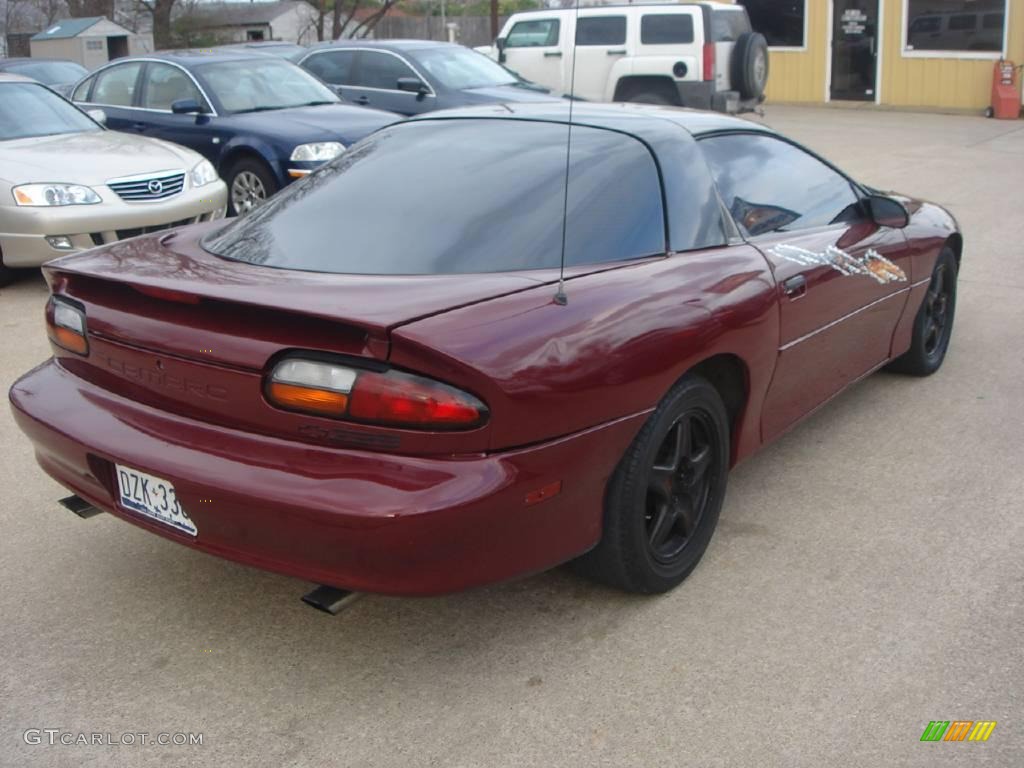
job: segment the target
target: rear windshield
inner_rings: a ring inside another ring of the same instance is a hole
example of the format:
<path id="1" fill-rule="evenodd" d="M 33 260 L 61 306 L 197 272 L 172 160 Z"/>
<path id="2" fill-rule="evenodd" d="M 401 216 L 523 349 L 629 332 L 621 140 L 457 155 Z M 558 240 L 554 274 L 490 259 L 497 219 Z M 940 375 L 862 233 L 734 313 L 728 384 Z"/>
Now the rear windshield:
<path id="1" fill-rule="evenodd" d="M 567 125 L 516 120 L 419 120 L 377 132 L 320 170 L 293 184 L 245 218 L 238 219 L 207 238 L 204 246 L 222 257 L 279 268 L 347 274 L 450 274 L 558 267 L 561 252 Z M 570 265 L 631 259 L 665 252 L 665 232 L 660 181 L 648 148 L 634 138 L 610 131 L 573 125 L 565 261 Z"/>
<path id="2" fill-rule="evenodd" d="M 736 10 L 714 10 L 711 14 L 711 36 L 713 42 L 735 42 L 743 34 L 752 30 L 746 11 L 742 9 Z"/>

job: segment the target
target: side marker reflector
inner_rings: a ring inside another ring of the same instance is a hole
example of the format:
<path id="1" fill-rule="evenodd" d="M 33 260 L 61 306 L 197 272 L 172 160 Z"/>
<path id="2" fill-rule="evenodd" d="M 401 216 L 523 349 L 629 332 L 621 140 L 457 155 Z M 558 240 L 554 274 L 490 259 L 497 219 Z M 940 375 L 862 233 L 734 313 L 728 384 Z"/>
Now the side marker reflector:
<path id="1" fill-rule="evenodd" d="M 525 497 L 525 505 L 532 505 L 548 499 L 560 493 L 562 484 L 560 480 L 548 484 L 540 488 L 527 493 Z"/>

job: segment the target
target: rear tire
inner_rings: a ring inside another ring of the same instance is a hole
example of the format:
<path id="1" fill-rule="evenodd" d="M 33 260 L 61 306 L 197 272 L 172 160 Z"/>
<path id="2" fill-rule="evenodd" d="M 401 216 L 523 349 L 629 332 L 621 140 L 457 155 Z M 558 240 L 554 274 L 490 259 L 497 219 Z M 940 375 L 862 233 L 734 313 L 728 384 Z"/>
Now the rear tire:
<path id="1" fill-rule="evenodd" d="M 263 203 L 278 190 L 279 186 L 269 168 L 260 160 L 250 157 L 244 157 L 233 164 L 227 176 L 228 196 L 228 214 L 238 216 L 247 214 Z"/>
<path id="2" fill-rule="evenodd" d="M 673 106 L 675 103 L 664 94 L 656 91 L 642 91 L 630 95 L 627 100 L 629 103 L 637 103 L 659 105 Z"/>
<path id="3" fill-rule="evenodd" d="M 767 86 L 769 67 L 768 47 L 766 39 L 761 33 L 748 32 L 739 36 L 733 51 L 730 71 L 732 88 L 740 93 L 740 97 L 745 100 L 762 100 Z"/>
<path id="4" fill-rule="evenodd" d="M 889 364 L 888 369 L 895 372 L 918 376 L 927 376 L 936 372 L 942 365 L 949 345 L 954 321 L 958 267 L 954 253 L 949 246 L 945 246 L 936 261 L 928 291 L 919 309 L 913 326 L 911 347 L 907 352 Z"/>
<path id="5" fill-rule="evenodd" d="M 662 593 L 675 587 L 696 567 L 711 540 L 725 496 L 729 454 L 729 420 L 721 397 L 711 384 L 696 375 L 687 375 L 670 390 L 630 445 L 610 481 L 606 495 L 602 539 L 595 548 L 576 561 L 577 570 L 596 580 L 633 593 Z"/>
<path id="6" fill-rule="evenodd" d="M 17 271 L 7 266 L 3 262 L 3 255 L 0 251 L 0 287 L 4 287 L 12 283 L 16 279 Z"/>

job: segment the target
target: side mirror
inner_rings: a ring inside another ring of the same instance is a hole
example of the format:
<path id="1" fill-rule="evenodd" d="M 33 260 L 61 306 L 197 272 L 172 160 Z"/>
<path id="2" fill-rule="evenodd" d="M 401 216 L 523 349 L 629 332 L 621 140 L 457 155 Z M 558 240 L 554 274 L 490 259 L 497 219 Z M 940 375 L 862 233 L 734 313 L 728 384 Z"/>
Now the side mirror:
<path id="1" fill-rule="evenodd" d="M 106 126 L 107 116 L 103 109 L 90 109 L 85 113 L 96 122 L 104 126 Z"/>
<path id="2" fill-rule="evenodd" d="M 507 59 L 505 51 L 506 45 L 506 37 L 498 37 L 495 41 L 495 47 L 498 53 L 498 63 L 505 63 Z"/>
<path id="3" fill-rule="evenodd" d="M 881 195 L 872 195 L 867 200 L 868 210 L 873 221 L 881 226 L 900 229 L 904 228 L 909 224 L 910 218 L 908 211 L 903 204 L 893 198 Z"/>
<path id="4" fill-rule="evenodd" d="M 429 89 L 425 83 L 416 77 L 402 77 L 397 79 L 397 90 L 415 93 L 421 98 L 429 93 Z"/>
<path id="5" fill-rule="evenodd" d="M 201 105 L 194 99 L 191 98 L 174 101 L 171 105 L 171 110 L 173 114 L 199 114 L 203 112 Z"/>

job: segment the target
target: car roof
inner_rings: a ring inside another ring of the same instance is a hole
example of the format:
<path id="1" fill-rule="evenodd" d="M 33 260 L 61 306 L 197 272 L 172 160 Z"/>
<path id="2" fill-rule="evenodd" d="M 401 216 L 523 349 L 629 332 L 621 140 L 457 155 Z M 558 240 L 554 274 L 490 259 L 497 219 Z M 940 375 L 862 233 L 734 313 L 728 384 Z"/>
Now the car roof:
<path id="1" fill-rule="evenodd" d="M 44 62 L 48 63 L 53 62 L 78 64 L 68 59 L 47 57 L 0 57 L 0 67 L 5 65 L 14 63 L 39 62 Z"/>
<path id="2" fill-rule="evenodd" d="M 663 134 L 666 122 L 674 124 L 696 137 L 707 134 L 728 131 L 757 131 L 772 134 L 773 130 L 761 124 L 719 113 L 680 108 L 630 103 L 593 103 L 576 101 L 572 106 L 572 123 L 625 132 L 644 140 Z M 411 118 L 408 122 L 433 119 L 514 119 L 569 123 L 569 102 L 543 102 L 539 101 L 469 107 L 435 111 Z"/>
<path id="3" fill-rule="evenodd" d="M 30 83 L 38 85 L 42 85 L 37 80 L 24 76 L 12 73 L 0 72 L 0 83 L 10 82 L 21 83 Z"/>
<path id="4" fill-rule="evenodd" d="M 112 64 L 135 60 L 155 60 L 178 64 L 185 67 L 201 63 L 251 60 L 266 61 L 270 58 L 260 53 L 239 48 L 227 49 L 219 48 L 217 49 L 192 49 L 170 50 L 118 58 L 110 62 Z"/>
<path id="5" fill-rule="evenodd" d="M 386 40 L 358 39 L 342 39 L 333 41 L 327 41 L 311 46 L 310 51 L 326 48 L 341 47 L 351 47 L 376 48 L 384 50 L 405 51 L 411 51 L 435 48 L 465 48 L 462 45 L 440 41 L 413 39 L 394 39 Z"/>

